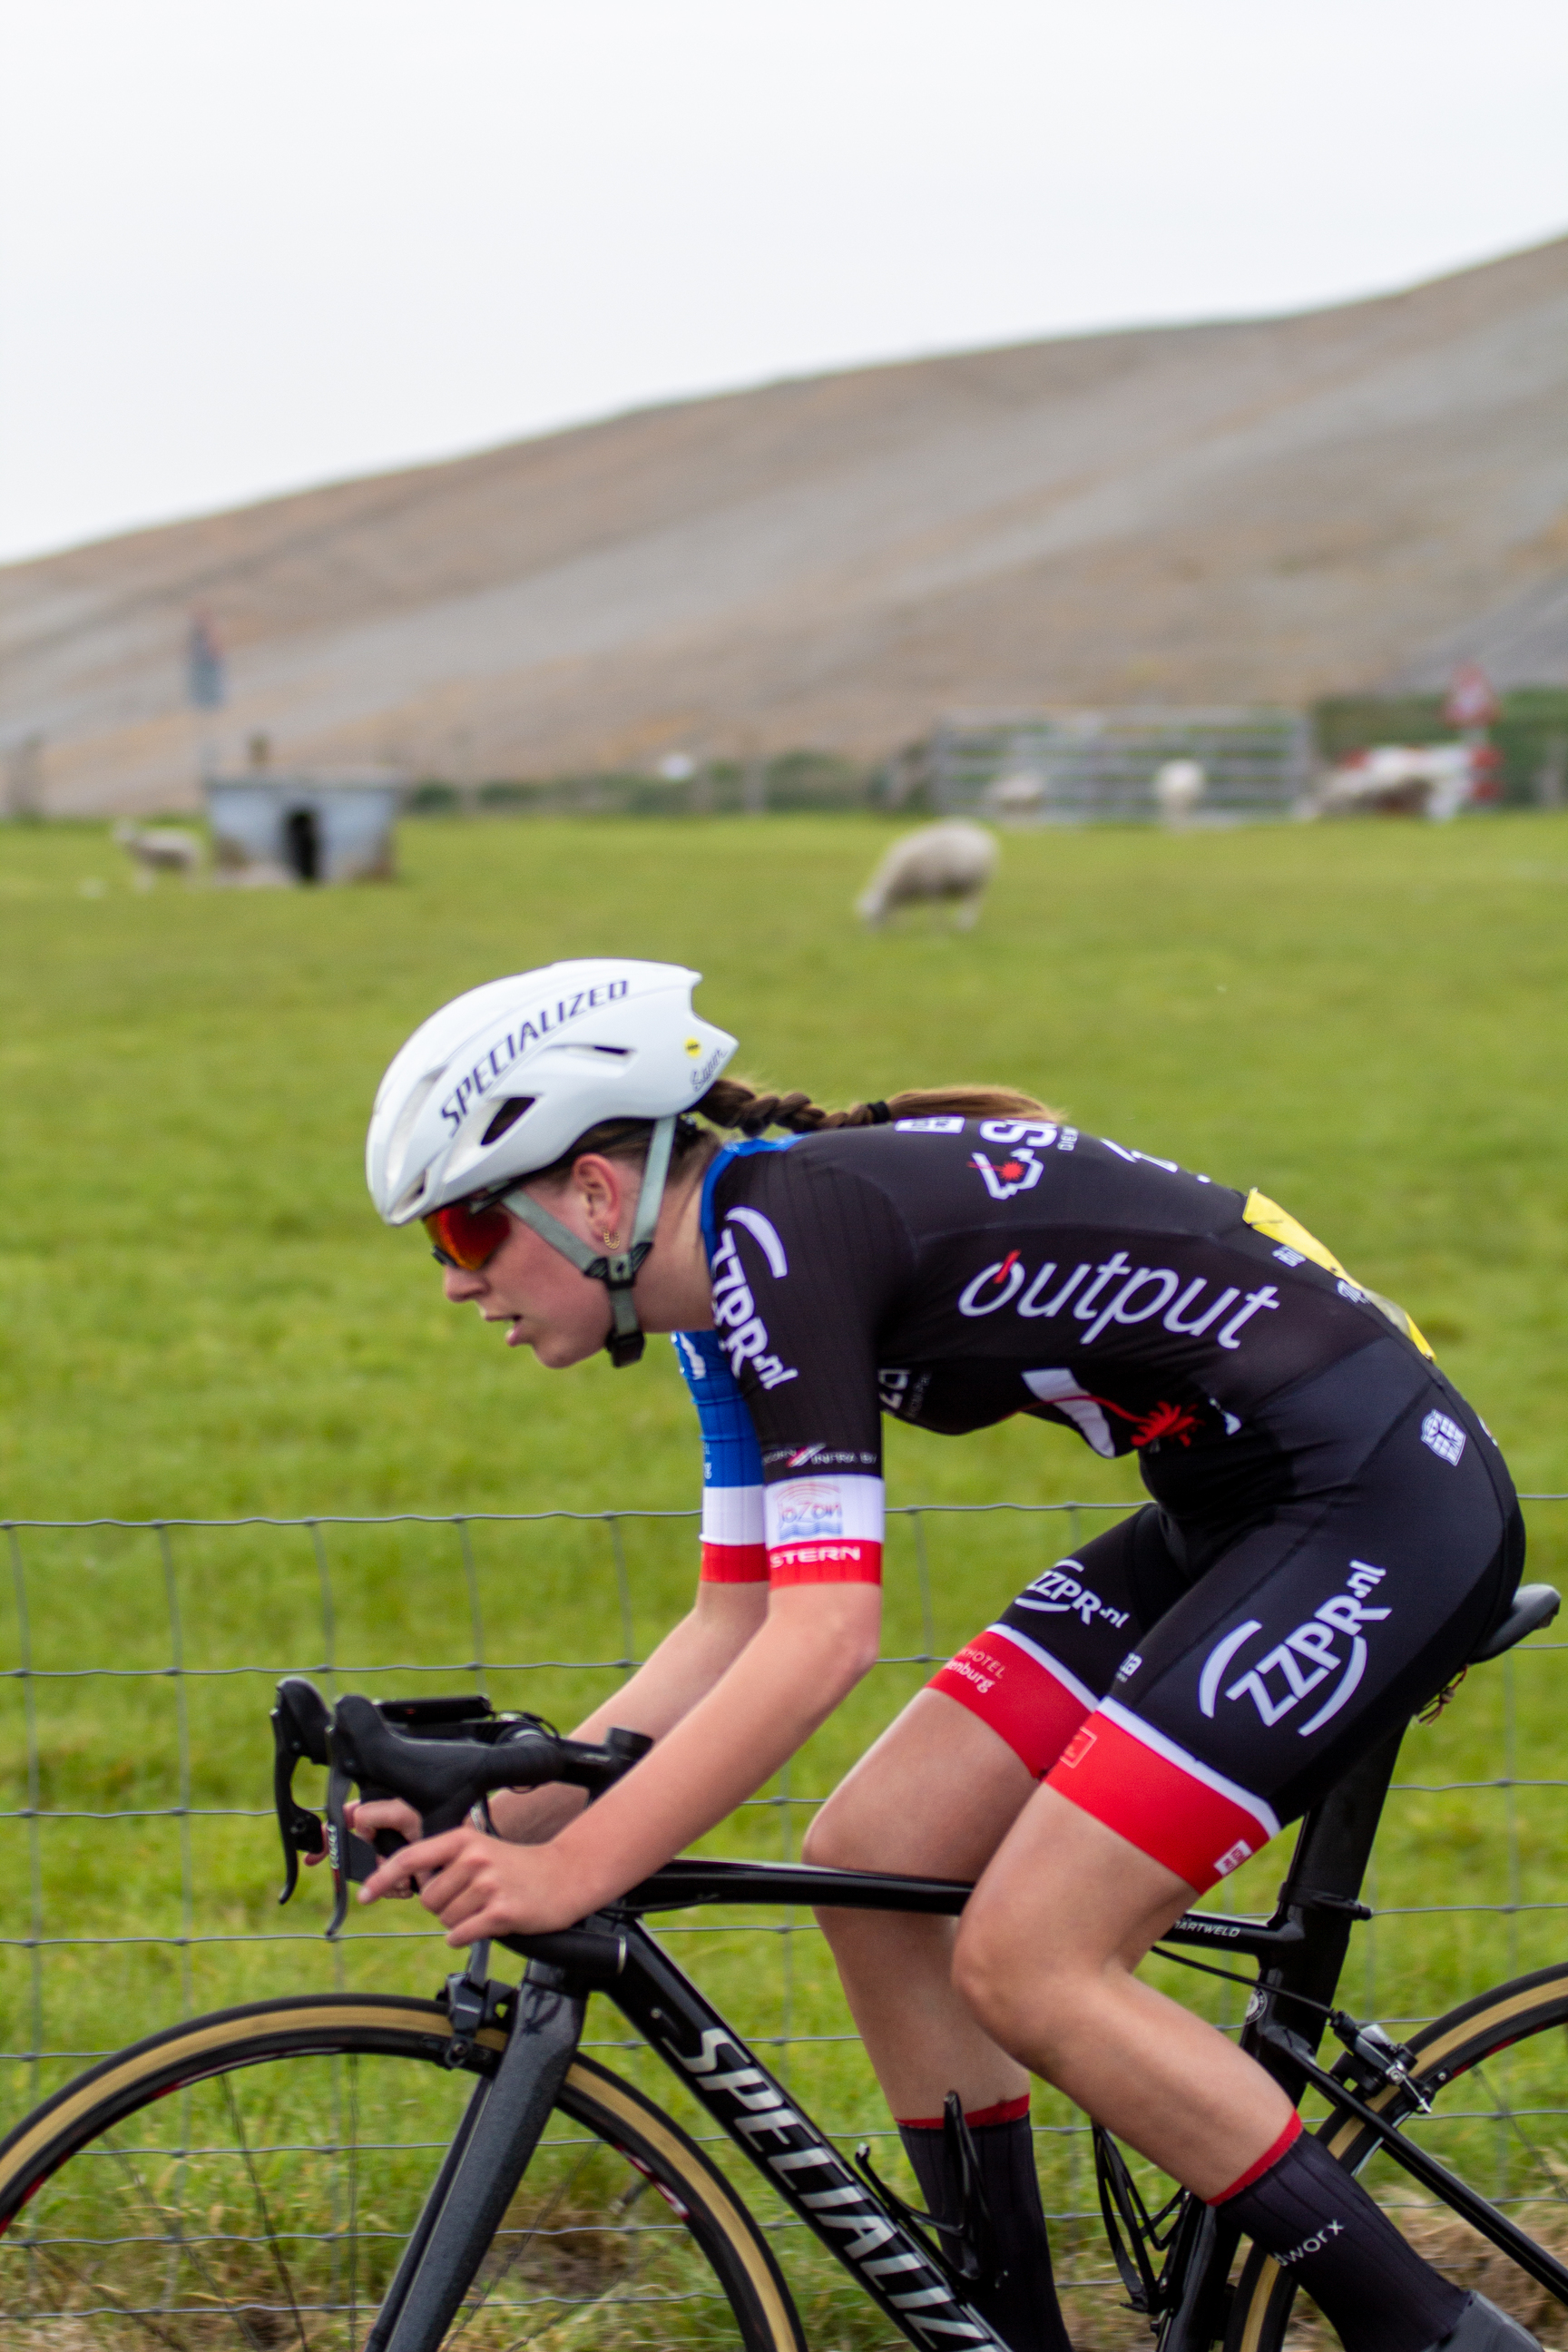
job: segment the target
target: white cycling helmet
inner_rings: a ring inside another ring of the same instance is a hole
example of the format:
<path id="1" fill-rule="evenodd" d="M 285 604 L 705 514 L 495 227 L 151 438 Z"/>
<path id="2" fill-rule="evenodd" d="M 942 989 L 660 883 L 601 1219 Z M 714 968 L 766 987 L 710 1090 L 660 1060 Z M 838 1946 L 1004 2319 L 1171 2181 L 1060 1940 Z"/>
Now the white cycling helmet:
<path id="1" fill-rule="evenodd" d="M 698 1102 L 736 1051 L 736 1041 L 693 1013 L 690 992 L 701 975 L 684 967 L 627 959 L 573 960 L 486 983 L 453 1000 L 423 1024 L 394 1058 L 378 1089 L 367 1139 L 366 1180 L 377 1210 L 387 1223 L 401 1226 L 474 1193 L 497 1197 L 581 1268 L 609 1286 L 614 1319 L 610 1350 L 617 1362 L 635 1360 L 642 1347 L 630 1298 L 631 1282 L 652 1242 L 677 1117 Z M 556 1161 L 587 1129 L 616 1117 L 654 1120 L 632 1244 L 614 1257 L 598 1257 L 529 1196 L 508 1188 Z"/>

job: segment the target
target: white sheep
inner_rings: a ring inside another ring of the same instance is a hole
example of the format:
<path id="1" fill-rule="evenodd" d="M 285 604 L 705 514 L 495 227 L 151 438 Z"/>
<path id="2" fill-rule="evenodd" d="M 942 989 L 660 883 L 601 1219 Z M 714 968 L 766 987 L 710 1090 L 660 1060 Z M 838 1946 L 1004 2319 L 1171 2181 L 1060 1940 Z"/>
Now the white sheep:
<path id="1" fill-rule="evenodd" d="M 1206 774 L 1200 762 L 1190 759 L 1176 759 L 1163 762 L 1153 778 L 1153 795 L 1161 821 L 1171 829 L 1184 829 L 1206 792 Z"/>
<path id="2" fill-rule="evenodd" d="M 928 825 L 897 842 L 883 859 L 856 905 L 857 911 L 871 928 L 879 927 L 894 908 L 920 901 L 953 902 L 955 927 L 972 929 L 985 890 L 998 865 L 998 846 L 993 836 L 979 825 L 958 820 Z"/>
<path id="3" fill-rule="evenodd" d="M 123 821 L 114 826 L 114 838 L 132 858 L 136 869 L 134 879 L 137 889 L 150 890 L 159 872 L 181 873 L 188 880 L 194 877 L 201 862 L 201 844 L 196 836 L 176 827 L 141 828 Z"/>
<path id="4" fill-rule="evenodd" d="M 986 789 L 983 799 L 987 812 L 1003 823 L 1027 824 L 1037 817 L 1046 799 L 1045 779 L 1035 770 L 1020 769 L 1006 773 L 994 780 Z"/>

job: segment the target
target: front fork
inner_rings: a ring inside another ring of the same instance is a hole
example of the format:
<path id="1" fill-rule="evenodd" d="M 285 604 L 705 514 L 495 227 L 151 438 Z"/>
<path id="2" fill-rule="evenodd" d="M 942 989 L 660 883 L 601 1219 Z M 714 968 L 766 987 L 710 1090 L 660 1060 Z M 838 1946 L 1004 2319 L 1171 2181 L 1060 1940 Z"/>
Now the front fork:
<path id="1" fill-rule="evenodd" d="M 519 1991 L 504 2051 L 495 2073 L 479 2080 L 433 2185 L 366 2344 L 365 2352 L 437 2352 L 489 2250 L 552 2111 L 580 2042 L 587 1993 L 554 1964 L 531 1960 Z"/>

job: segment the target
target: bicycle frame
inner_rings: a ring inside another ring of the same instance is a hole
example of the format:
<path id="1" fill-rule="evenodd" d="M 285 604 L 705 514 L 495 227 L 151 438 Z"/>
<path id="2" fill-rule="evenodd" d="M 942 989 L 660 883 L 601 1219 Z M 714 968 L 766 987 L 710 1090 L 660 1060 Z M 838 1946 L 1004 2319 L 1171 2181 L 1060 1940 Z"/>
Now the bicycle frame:
<path id="1" fill-rule="evenodd" d="M 460 2298 L 542 2130 L 554 2090 L 575 2049 L 589 1990 L 602 1991 L 907 2339 L 924 2347 L 999 2347 L 1001 2341 L 872 2180 L 847 2162 L 730 2024 L 669 1958 L 643 1923 L 647 1915 L 716 1903 L 853 1908 L 957 1917 L 973 1890 L 964 1883 L 780 1864 L 681 1859 L 662 1867 L 610 1909 L 560 1935 L 501 1939 L 529 1961 L 506 2058 L 494 2079 L 481 2081 L 367 2344 L 367 2352 L 426 2352 Z M 1363 2105 L 1315 2063 L 1354 1921 L 1370 1916 L 1358 1895 L 1401 1741 L 1396 1734 L 1370 1752 L 1303 1822 L 1275 1911 L 1268 1918 L 1188 1912 L 1162 1943 L 1254 1959 L 1259 1969 L 1241 2042 L 1296 2100 L 1310 2078 L 1353 2108 L 1392 2151 L 1567 2303 L 1568 2273 L 1510 2223 L 1400 2137 L 1401 2103 L 1385 2115 Z M 1226 2283 L 1239 2234 L 1214 2210 L 1190 2195 L 1180 2209 L 1160 2284 L 1159 2352 L 1204 2352 L 1225 2329 Z"/>

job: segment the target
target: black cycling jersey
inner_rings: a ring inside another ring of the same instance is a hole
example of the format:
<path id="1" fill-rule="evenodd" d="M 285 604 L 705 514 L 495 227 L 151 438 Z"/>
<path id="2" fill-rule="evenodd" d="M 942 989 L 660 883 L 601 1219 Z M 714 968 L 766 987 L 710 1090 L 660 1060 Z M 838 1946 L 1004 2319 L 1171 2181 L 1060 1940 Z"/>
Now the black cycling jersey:
<path id="1" fill-rule="evenodd" d="M 1156 1506 L 1053 1566 L 934 1677 L 934 1689 L 979 1717 L 1051 1787 L 1199 1889 L 1233 1869 L 1339 1776 L 1354 1754 L 1451 1675 L 1509 1602 L 1522 1562 L 1522 1530 L 1505 1466 L 1484 1426 L 1436 1370 L 1409 1318 L 1352 1280 L 1335 1257 L 1272 1202 L 1053 1122 L 938 1118 L 729 1149 L 710 1170 L 702 1198 L 715 1328 L 677 1338 L 705 1433 L 704 1577 L 787 1584 L 878 1579 L 882 1538 L 880 1413 L 948 1434 L 1025 1412 L 1071 1427 L 1103 1456 L 1134 1453 Z"/>
<path id="2" fill-rule="evenodd" d="M 760 1445 L 774 1552 L 811 1531 L 871 1546 L 880 1543 L 880 1412 L 942 1433 L 962 1433 L 1022 1412 L 1070 1427 L 1103 1456 L 1136 1452 L 1149 1491 L 1183 1516 L 1227 1520 L 1241 1496 L 1256 1506 L 1289 1488 L 1289 1465 L 1269 1420 L 1270 1399 L 1389 1334 L 1389 1314 L 1277 1205 L 1125 1147 L 1047 1122 L 931 1118 L 728 1150 L 709 1171 L 704 1203 L 717 1322 L 700 1402 L 735 1379 Z M 774 1560 L 775 1574 L 874 1572 L 869 1552 L 858 1560 Z M 773 1490 L 826 1481 L 845 1491 L 791 1499 Z"/>

